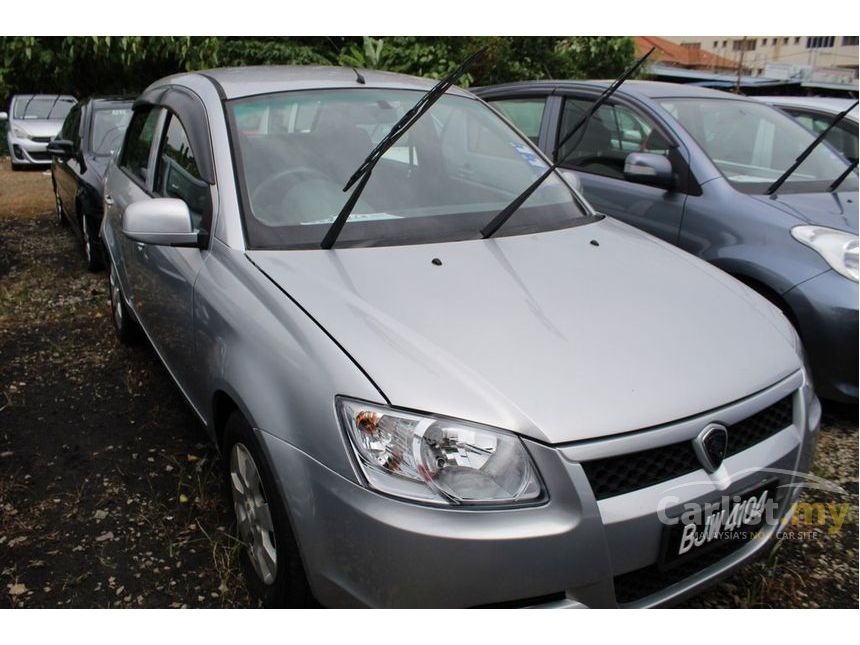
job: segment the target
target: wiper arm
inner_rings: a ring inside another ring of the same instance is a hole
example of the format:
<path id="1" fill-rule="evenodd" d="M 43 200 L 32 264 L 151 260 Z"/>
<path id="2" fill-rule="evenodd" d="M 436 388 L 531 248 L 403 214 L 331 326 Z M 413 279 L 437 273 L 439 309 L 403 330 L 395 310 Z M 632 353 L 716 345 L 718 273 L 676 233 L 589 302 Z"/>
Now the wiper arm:
<path id="1" fill-rule="evenodd" d="M 842 174 L 828 187 L 828 191 L 831 192 L 835 191 L 847 177 L 858 165 L 858 160 L 855 160 L 851 162 Z"/>
<path id="2" fill-rule="evenodd" d="M 358 181 L 358 184 L 329 228 L 321 243 L 322 249 L 331 249 L 350 215 L 374 168 L 381 158 L 417 120 L 421 118 L 446 91 L 484 54 L 487 48 L 483 47 L 471 55 L 451 73 L 440 81 L 424 95 L 395 123 L 387 134 L 373 149 L 349 179 L 343 189 L 344 193 Z"/>
<path id="3" fill-rule="evenodd" d="M 558 159 L 543 173 L 491 220 L 481 231 L 482 237 L 486 239 L 492 236 L 534 192 L 558 167 L 575 150 L 575 146 L 566 152 L 564 156 Z M 600 94 L 590 108 L 568 132 L 560 139 L 553 151 L 553 157 L 556 158 L 561 148 L 577 132 L 585 125 L 596 112 L 615 92 L 622 84 L 640 68 L 655 49 L 654 47 L 639 59 L 608 87 Z"/>
<path id="4" fill-rule="evenodd" d="M 811 153 L 826 137 L 833 127 L 837 125 L 848 113 L 858 105 L 858 101 L 855 101 L 852 105 L 845 110 L 839 113 L 831 122 L 801 154 L 796 159 L 794 163 L 776 180 L 766 189 L 765 194 L 770 195 L 777 191 Z"/>

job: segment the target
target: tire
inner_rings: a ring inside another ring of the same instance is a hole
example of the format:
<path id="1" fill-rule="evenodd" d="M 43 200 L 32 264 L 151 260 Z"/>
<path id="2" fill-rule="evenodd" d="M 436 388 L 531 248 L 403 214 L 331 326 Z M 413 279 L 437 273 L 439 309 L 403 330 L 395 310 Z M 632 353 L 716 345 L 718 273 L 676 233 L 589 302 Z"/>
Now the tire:
<path id="1" fill-rule="evenodd" d="M 224 443 L 225 475 L 236 522 L 236 536 L 243 545 L 239 555 L 250 595 L 265 607 L 314 607 L 318 606 L 310 590 L 284 502 L 275 485 L 272 473 L 251 427 L 237 410 L 230 417 L 225 425 Z"/>
<path id="2" fill-rule="evenodd" d="M 81 227 L 83 242 L 83 248 L 86 261 L 87 270 L 91 272 L 97 272 L 104 267 L 101 251 L 101 243 L 96 228 L 91 219 L 88 215 L 84 214 L 81 221 Z"/>
<path id="3" fill-rule="evenodd" d="M 125 303 L 125 301 L 114 265 L 111 263 L 108 279 L 108 285 L 111 308 L 111 318 L 117 337 L 122 344 L 130 346 L 138 345 L 143 337 L 142 331 L 138 324 L 133 318 Z"/>
<path id="4" fill-rule="evenodd" d="M 62 204 L 56 185 L 54 185 L 55 205 L 55 223 L 59 226 L 68 226 L 68 221 L 66 220 Z"/>

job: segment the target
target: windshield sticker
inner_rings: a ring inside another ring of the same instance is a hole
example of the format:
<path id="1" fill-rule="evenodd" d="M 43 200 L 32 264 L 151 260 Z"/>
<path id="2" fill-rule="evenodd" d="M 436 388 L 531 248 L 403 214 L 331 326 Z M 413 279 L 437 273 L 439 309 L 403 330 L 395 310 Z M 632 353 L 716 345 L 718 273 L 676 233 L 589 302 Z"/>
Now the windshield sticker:
<path id="1" fill-rule="evenodd" d="M 542 172 L 547 168 L 546 164 L 530 147 L 523 143 L 512 141 L 510 144 L 521 158 L 534 168 L 538 169 Z"/>

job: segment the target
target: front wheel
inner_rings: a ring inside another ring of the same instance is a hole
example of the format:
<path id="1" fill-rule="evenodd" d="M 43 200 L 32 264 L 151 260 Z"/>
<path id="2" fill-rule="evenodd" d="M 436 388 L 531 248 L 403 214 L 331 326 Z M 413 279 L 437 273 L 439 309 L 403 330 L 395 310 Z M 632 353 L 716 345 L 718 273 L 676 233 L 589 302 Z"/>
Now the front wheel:
<path id="1" fill-rule="evenodd" d="M 125 302 L 115 266 L 111 263 L 108 281 L 111 311 L 111 317 L 116 334 L 122 344 L 131 346 L 139 344 L 143 334 L 138 324 L 132 317 Z"/>
<path id="2" fill-rule="evenodd" d="M 66 220 L 58 190 L 54 185 L 55 203 L 55 223 L 59 226 L 63 226 L 67 225 L 67 220 Z"/>
<path id="3" fill-rule="evenodd" d="M 286 508 L 253 430 L 241 414 L 236 411 L 228 420 L 225 428 L 224 457 L 227 461 L 227 484 L 230 490 L 237 528 L 238 539 L 243 543 L 240 558 L 250 594 L 267 607 L 312 607 L 316 605 L 310 590 L 290 524 Z"/>
<path id="4" fill-rule="evenodd" d="M 103 264 L 100 249 L 100 241 L 98 237 L 97 229 L 89 216 L 83 215 L 81 224 L 84 250 L 88 271 L 92 272 L 96 272 L 103 268 Z"/>

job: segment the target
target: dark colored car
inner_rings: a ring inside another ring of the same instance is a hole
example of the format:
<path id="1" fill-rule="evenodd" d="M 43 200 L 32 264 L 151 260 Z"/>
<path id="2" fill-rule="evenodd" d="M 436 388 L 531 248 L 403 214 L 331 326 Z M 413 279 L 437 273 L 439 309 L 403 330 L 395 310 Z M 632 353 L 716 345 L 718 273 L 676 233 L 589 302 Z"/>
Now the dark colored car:
<path id="1" fill-rule="evenodd" d="M 68 114 L 57 137 L 47 146 L 52 158 L 51 171 L 56 204 L 56 216 L 59 224 L 69 223 L 82 240 L 88 269 L 95 272 L 104 265 L 98 233 L 103 213 L 102 197 L 104 176 L 113 154 L 120 146 L 131 115 L 132 100 L 105 98 L 90 98 L 75 105 Z"/>
<path id="2" fill-rule="evenodd" d="M 562 167 L 576 172 L 586 198 L 600 212 L 636 226 L 714 264 L 768 298 L 796 325 L 811 361 L 817 391 L 820 397 L 848 402 L 858 401 L 858 180 L 843 156 L 827 143 L 820 144 L 780 186 L 778 180 L 815 138 L 815 134 L 781 111 L 753 99 L 688 85 L 641 81 L 626 82 L 575 137 L 556 150 L 563 134 L 584 115 L 608 83 L 599 81 L 539 81 L 480 88 L 473 91 L 499 109 Z"/>

